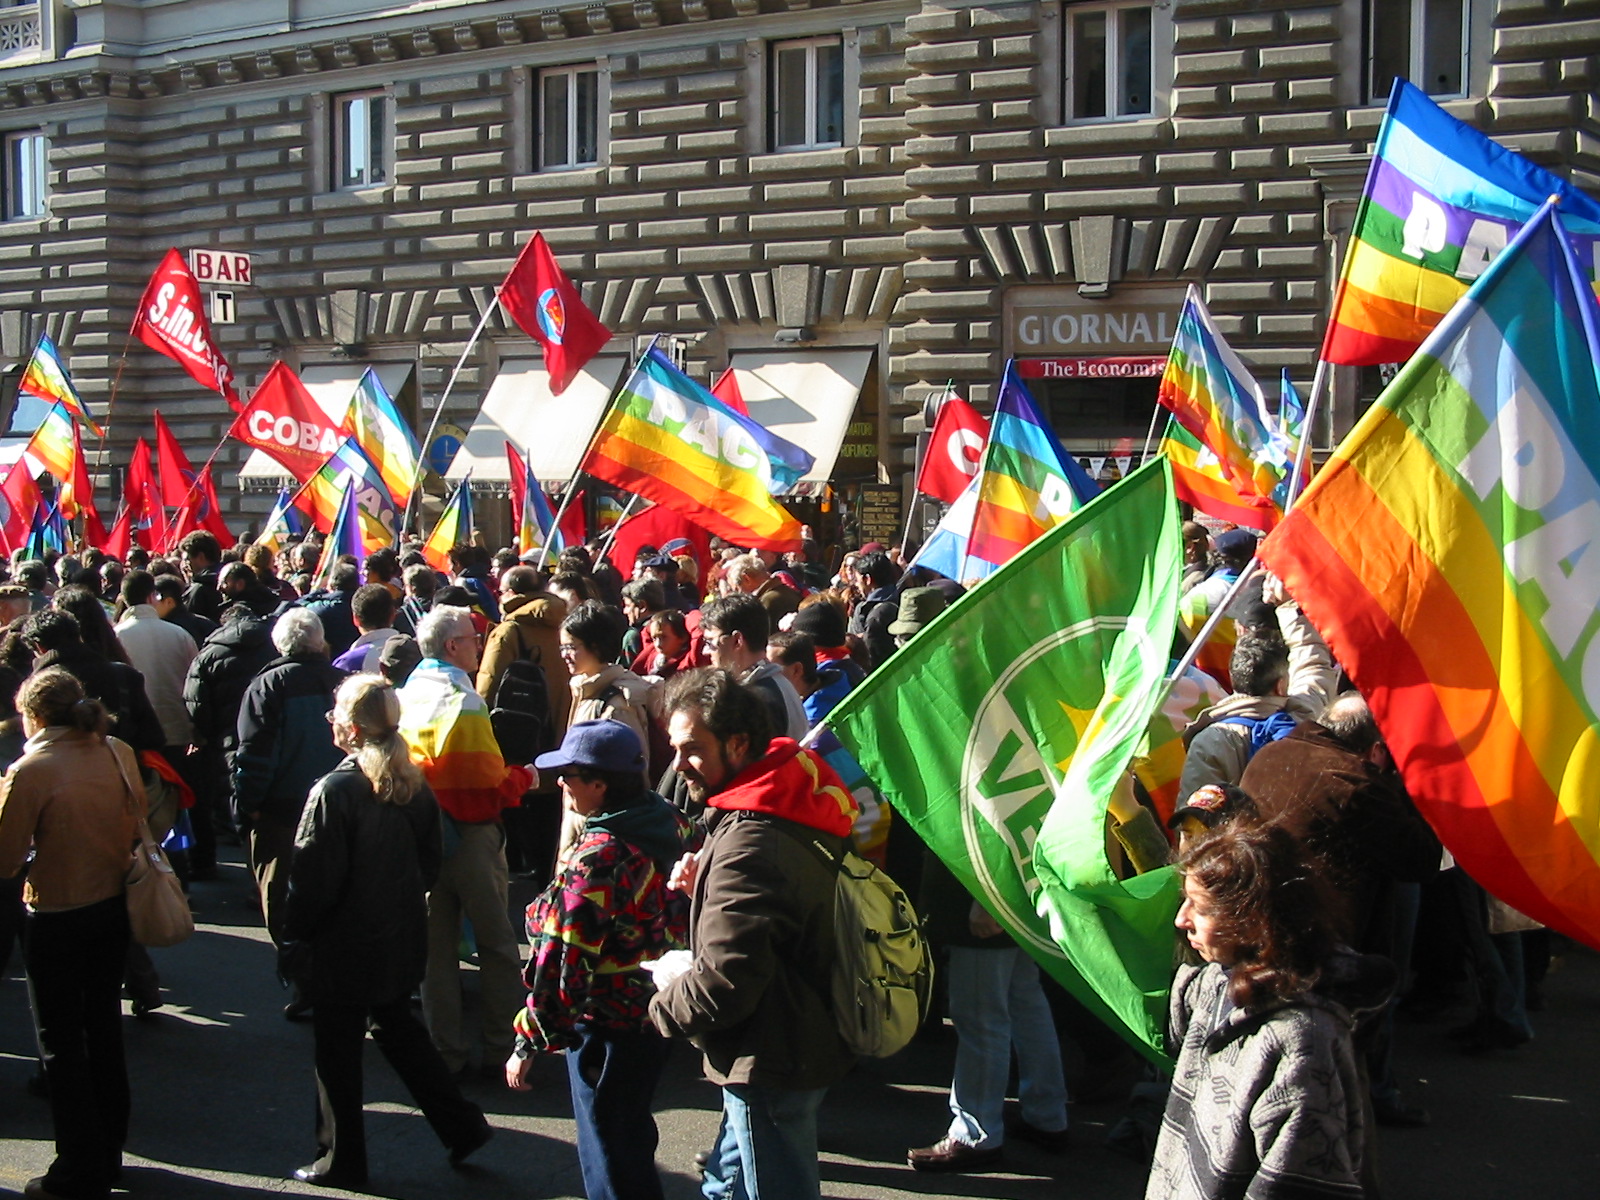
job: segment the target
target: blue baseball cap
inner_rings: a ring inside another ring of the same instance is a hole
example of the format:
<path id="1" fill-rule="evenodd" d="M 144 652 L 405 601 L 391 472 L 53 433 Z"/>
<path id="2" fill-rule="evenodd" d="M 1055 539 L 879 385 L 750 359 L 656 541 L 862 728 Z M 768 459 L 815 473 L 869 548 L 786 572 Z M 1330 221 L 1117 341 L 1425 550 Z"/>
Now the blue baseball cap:
<path id="1" fill-rule="evenodd" d="M 633 729 L 622 722 L 607 719 L 577 723 L 568 729 L 560 746 L 555 750 L 535 758 L 535 766 L 541 771 L 562 769 L 573 766 L 613 772 L 643 771 L 646 765 L 641 741 Z"/>

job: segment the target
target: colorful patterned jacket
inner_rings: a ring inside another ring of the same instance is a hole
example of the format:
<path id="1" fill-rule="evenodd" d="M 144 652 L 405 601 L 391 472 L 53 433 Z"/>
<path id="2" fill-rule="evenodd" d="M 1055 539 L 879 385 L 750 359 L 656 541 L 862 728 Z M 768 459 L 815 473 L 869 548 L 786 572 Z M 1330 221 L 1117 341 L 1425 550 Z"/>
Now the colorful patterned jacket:
<path id="1" fill-rule="evenodd" d="M 482 823 L 497 820 L 503 808 L 514 807 L 535 782 L 534 773 L 524 766 L 505 763 L 491 725 L 488 706 L 474 688 L 473 680 L 462 669 L 436 659 L 424 658 L 399 692 L 401 707 L 400 731 L 445 814 L 464 823 Z"/>
<path id="2" fill-rule="evenodd" d="M 523 976 L 531 994 L 515 1022 L 519 1039 L 535 1050 L 555 1052 L 580 1044 L 574 1027 L 581 1024 L 634 1032 L 648 1025 L 647 1007 L 655 986 L 641 964 L 688 945 L 689 897 L 665 886 L 671 867 L 688 842 L 690 825 L 680 812 L 652 792 L 642 804 L 591 818 L 549 887 L 527 910 L 527 933 L 533 950 Z"/>

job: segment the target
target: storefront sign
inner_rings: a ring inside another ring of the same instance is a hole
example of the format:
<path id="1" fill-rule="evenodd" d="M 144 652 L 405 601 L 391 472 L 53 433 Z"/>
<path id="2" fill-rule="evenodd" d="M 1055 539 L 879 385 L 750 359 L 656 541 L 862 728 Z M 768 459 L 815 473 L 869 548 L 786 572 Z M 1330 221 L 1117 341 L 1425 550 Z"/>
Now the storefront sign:
<path id="1" fill-rule="evenodd" d="M 1017 371 L 1024 379 L 1137 378 L 1160 377 L 1163 373 L 1168 358 L 1164 355 L 1127 355 L 1060 358 L 1017 358 Z"/>
<path id="2" fill-rule="evenodd" d="M 1017 357 L 1068 355 L 1165 355 L 1173 339 L 1185 294 L 1182 288 L 1125 285 L 1111 299 L 1097 300 L 1081 297 L 1075 289 L 1052 287 L 1021 287 L 1010 289 L 1005 298 L 1006 324 L 1010 353 Z"/>

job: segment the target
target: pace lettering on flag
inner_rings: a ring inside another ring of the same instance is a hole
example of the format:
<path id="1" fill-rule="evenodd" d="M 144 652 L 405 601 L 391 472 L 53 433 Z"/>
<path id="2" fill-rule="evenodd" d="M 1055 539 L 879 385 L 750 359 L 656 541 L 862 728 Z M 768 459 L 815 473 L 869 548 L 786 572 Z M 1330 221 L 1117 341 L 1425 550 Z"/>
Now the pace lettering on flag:
<path id="1" fill-rule="evenodd" d="M 349 484 L 353 483 L 360 519 L 361 534 L 367 553 L 395 542 L 400 513 L 376 468 L 352 437 L 346 437 L 335 452 L 297 493 L 295 503 L 305 511 L 319 531 L 331 532 Z"/>
<path id="2" fill-rule="evenodd" d="M 1559 210 L 1548 204 L 1528 223 L 1440 323 L 1358 424 L 1259 553 L 1284 581 L 1367 699 L 1416 804 L 1466 871 L 1492 893 L 1535 920 L 1600 947 L 1600 464 L 1600 323 L 1587 276 L 1559 224 Z"/>
<path id="3" fill-rule="evenodd" d="M 738 416 L 674 365 L 654 346 L 640 360 L 607 413 L 581 469 L 602 480 L 687 515 L 698 524 L 738 545 L 782 551 L 800 548 L 800 522 L 772 498 L 773 486 L 782 486 L 782 475 L 810 456 L 766 430 L 752 431 L 750 419 Z"/>
<path id="4" fill-rule="evenodd" d="M 1206 515 L 1247 528 L 1264 529 L 1277 521 L 1277 509 L 1259 507 L 1243 496 L 1223 472 L 1217 456 L 1179 423 L 1171 417 L 1158 449 L 1172 462 L 1175 490 L 1179 499 Z"/>
<path id="5" fill-rule="evenodd" d="M 1458 301 L 1520 227 L 1552 195 L 1560 197 L 1563 226 L 1576 249 L 1586 280 L 1593 274 L 1600 241 L 1600 206 L 1580 189 L 1451 116 L 1413 84 L 1397 78 L 1379 131 L 1363 196 L 1358 207 L 1322 349 L 1322 358 L 1333 364 L 1362 365 L 1405 362 L 1442 317 Z"/>
<path id="6" fill-rule="evenodd" d="M 140 301 L 130 333 L 147 346 L 177 361 L 194 380 L 224 396 L 235 410 L 242 408 L 232 384 L 233 372 L 215 343 L 198 284 L 178 250 L 171 248 L 151 278 Z"/>
<path id="7" fill-rule="evenodd" d="M 840 702 L 826 722 L 891 803 L 1012 937 L 1078 998 L 1152 1056 L 1162 1047 L 1180 887 L 1170 867 L 1124 880 L 1114 875 L 1106 853 L 1108 803 L 1155 711 L 1169 657 L 1181 572 L 1180 534 L 1169 466 L 1156 458 L 1031 544 L 986 583 L 960 599 Z"/>
<path id="8" fill-rule="evenodd" d="M 602 349 L 612 334 L 584 304 L 578 290 L 556 261 L 541 233 L 534 233 L 503 282 L 497 295 L 501 306 L 524 332 L 542 345 L 551 394 L 560 396 L 586 363 Z"/>

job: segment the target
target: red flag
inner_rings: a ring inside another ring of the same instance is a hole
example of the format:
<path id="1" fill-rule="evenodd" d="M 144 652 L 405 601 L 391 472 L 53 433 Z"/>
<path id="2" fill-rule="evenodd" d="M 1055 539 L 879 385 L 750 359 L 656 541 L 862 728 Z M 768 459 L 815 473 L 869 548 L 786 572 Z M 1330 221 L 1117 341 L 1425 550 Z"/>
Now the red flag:
<path id="1" fill-rule="evenodd" d="M 98 545 L 107 556 L 120 562 L 125 562 L 131 544 L 133 516 L 132 509 L 124 503 L 120 508 L 112 528 Z"/>
<path id="2" fill-rule="evenodd" d="M 226 549 L 234 545 L 236 539 L 223 520 L 212 477 L 210 465 L 202 469 L 190 494 L 190 500 L 175 513 L 167 541 L 169 546 L 174 546 L 190 533 L 198 529 L 204 529 L 216 537 L 221 548 Z"/>
<path id="3" fill-rule="evenodd" d="M 509 439 L 504 443 L 508 463 L 511 510 L 511 525 L 513 545 L 521 526 L 523 504 L 526 493 L 527 462 Z"/>
<path id="4" fill-rule="evenodd" d="M 652 544 L 664 553 L 689 553 L 694 559 L 703 578 L 710 555 L 710 533 L 680 513 L 658 504 L 623 520 L 617 527 L 609 558 L 625 576 L 630 574 L 639 547 Z"/>
<path id="5" fill-rule="evenodd" d="M 734 371 L 731 367 L 724 369 L 713 384 L 710 390 L 717 399 L 741 415 L 748 417 L 749 413 Z"/>
<path id="6" fill-rule="evenodd" d="M 157 485 L 151 461 L 151 454 L 147 441 L 142 436 L 136 440 L 125 482 L 124 503 L 131 513 L 131 535 L 141 546 L 152 551 L 156 549 L 156 541 L 165 529 L 165 515 L 161 492 Z"/>
<path id="7" fill-rule="evenodd" d="M 204 386 L 222 394 L 237 411 L 241 406 L 231 382 L 234 374 L 216 345 L 206 316 L 198 284 L 178 250 L 170 249 L 152 276 L 139 303 L 131 333 L 151 348 L 177 361 L 191 377 Z"/>
<path id="8" fill-rule="evenodd" d="M 94 503 L 94 489 L 89 478 L 86 461 L 82 448 L 78 422 L 72 422 L 72 432 L 74 460 L 69 482 L 71 501 L 84 518 L 83 531 L 85 540 L 92 546 L 99 546 L 106 538 L 105 528 Z"/>
<path id="9" fill-rule="evenodd" d="M 167 507 L 181 508 L 188 504 L 196 482 L 196 473 L 182 448 L 157 409 L 154 415 L 157 443 L 157 459 L 162 503 Z"/>
<path id="10" fill-rule="evenodd" d="M 566 546 L 581 546 L 587 539 L 587 520 L 585 512 L 585 492 L 581 488 L 573 497 L 558 526 Z"/>
<path id="11" fill-rule="evenodd" d="M 556 262 L 541 233 L 536 233 L 521 253 L 499 289 L 499 303 L 522 330 L 541 344 L 552 394 L 560 395 L 580 370 L 609 341 L 611 334 L 585 305 L 575 287 Z"/>
<path id="12" fill-rule="evenodd" d="M 228 435 L 270 455 L 302 483 L 306 482 L 335 451 L 344 435 L 343 418 L 331 419 L 306 389 L 296 374 L 281 360 L 273 366 L 234 421 Z"/>
<path id="13" fill-rule="evenodd" d="M 33 514 L 42 503 L 42 495 L 24 457 L 13 464 L 0 487 L 0 536 L 4 541 L 7 553 L 23 547 L 30 531 Z"/>
<path id="14" fill-rule="evenodd" d="M 953 504 L 961 495 L 977 472 L 989 433 L 989 421 L 974 409 L 970 403 L 958 397 L 951 397 L 940 408 L 916 485 L 916 491 L 948 504 Z"/>

